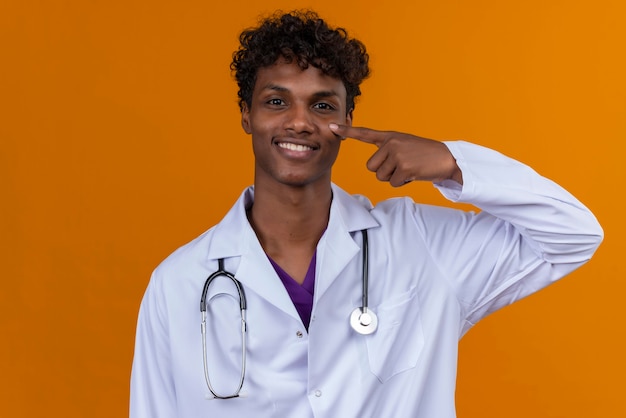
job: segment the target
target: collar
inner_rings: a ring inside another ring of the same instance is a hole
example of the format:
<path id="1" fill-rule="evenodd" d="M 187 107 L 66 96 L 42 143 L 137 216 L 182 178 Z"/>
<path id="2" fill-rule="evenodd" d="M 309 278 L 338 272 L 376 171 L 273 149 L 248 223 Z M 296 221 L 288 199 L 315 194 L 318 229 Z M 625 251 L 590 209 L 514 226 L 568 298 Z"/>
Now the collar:
<path id="1" fill-rule="evenodd" d="M 241 256 L 256 248 L 255 243 L 260 246 L 255 233 L 248 221 L 245 210 L 250 207 L 254 200 L 254 186 L 249 186 L 242 193 L 234 205 L 220 222 L 214 228 L 214 237 L 208 249 L 208 258 L 212 260 Z M 332 231 L 343 234 L 347 234 L 366 229 L 378 227 L 378 223 L 369 212 L 373 207 L 370 201 L 362 196 L 349 194 L 333 183 L 331 185 L 333 194 L 327 231 Z"/>

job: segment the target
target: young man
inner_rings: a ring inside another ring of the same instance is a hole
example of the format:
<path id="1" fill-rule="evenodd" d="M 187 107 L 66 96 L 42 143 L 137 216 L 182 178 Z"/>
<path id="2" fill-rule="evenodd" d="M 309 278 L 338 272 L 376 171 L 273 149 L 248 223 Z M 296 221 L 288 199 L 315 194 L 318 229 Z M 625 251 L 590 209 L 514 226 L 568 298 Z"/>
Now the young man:
<path id="1" fill-rule="evenodd" d="M 454 400 L 458 339 L 481 318 L 557 280 L 588 261 L 601 241 L 603 232 L 592 214 L 566 191 L 520 163 L 491 150 L 464 142 L 443 143 L 406 134 L 351 127 L 355 99 L 360 93 L 359 84 L 369 73 L 365 48 L 341 29 L 331 29 L 313 13 L 293 13 L 269 18 L 257 28 L 244 32 L 232 65 L 238 81 L 243 130 L 251 135 L 255 158 L 254 187 L 247 189 L 220 223 L 170 256 L 155 270 L 141 305 L 131 383 L 131 418 L 182 417 L 393 417 L 454 418 Z M 478 214 L 418 204 L 407 198 L 384 201 L 373 208 L 365 198 L 350 196 L 331 183 L 331 169 L 343 139 L 349 136 L 379 147 L 366 165 L 379 179 L 397 187 L 414 180 L 432 181 L 449 200 L 470 203 L 482 209 Z M 246 308 L 245 323 L 239 308 Z"/>

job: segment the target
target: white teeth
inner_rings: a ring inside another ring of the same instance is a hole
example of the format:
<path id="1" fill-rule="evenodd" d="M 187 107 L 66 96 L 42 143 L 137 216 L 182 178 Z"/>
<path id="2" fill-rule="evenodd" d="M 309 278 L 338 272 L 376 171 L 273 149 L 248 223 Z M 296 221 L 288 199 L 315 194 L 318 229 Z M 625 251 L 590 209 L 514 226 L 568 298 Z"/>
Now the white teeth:
<path id="1" fill-rule="evenodd" d="M 296 144 L 285 142 L 280 142 L 282 143 L 278 143 L 279 147 L 290 150 L 295 151 L 300 151 L 300 152 L 314 149 L 308 146 Z"/>

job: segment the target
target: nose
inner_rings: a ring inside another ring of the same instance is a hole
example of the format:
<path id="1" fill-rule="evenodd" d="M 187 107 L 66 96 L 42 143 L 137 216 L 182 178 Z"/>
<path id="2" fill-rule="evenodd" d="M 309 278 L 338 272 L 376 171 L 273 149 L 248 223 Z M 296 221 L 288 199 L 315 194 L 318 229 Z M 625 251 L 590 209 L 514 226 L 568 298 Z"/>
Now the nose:
<path id="1" fill-rule="evenodd" d="M 291 130 L 297 133 L 311 133 L 315 128 L 315 126 L 311 115 L 308 106 L 302 105 L 293 105 L 286 114 L 285 127 L 286 130 Z"/>

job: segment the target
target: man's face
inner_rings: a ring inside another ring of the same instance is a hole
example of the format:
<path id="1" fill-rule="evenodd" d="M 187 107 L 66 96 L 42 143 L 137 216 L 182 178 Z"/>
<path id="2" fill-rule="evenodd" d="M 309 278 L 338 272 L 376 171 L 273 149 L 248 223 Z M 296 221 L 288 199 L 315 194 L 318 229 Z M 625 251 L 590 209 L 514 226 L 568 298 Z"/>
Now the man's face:
<path id="1" fill-rule="evenodd" d="M 325 75 L 318 69 L 312 66 L 303 71 L 295 63 L 288 64 L 281 59 L 271 66 L 259 68 L 250 107 L 244 106 L 242 113 L 242 125 L 247 134 L 251 134 L 255 156 L 255 186 L 264 185 L 272 187 L 280 184 L 299 187 L 315 184 L 324 185 L 330 182 L 331 168 L 337 156 L 341 140 L 328 127 L 328 123 L 351 124 L 351 113 L 346 110 L 346 91 L 343 82 L 339 79 Z"/>

